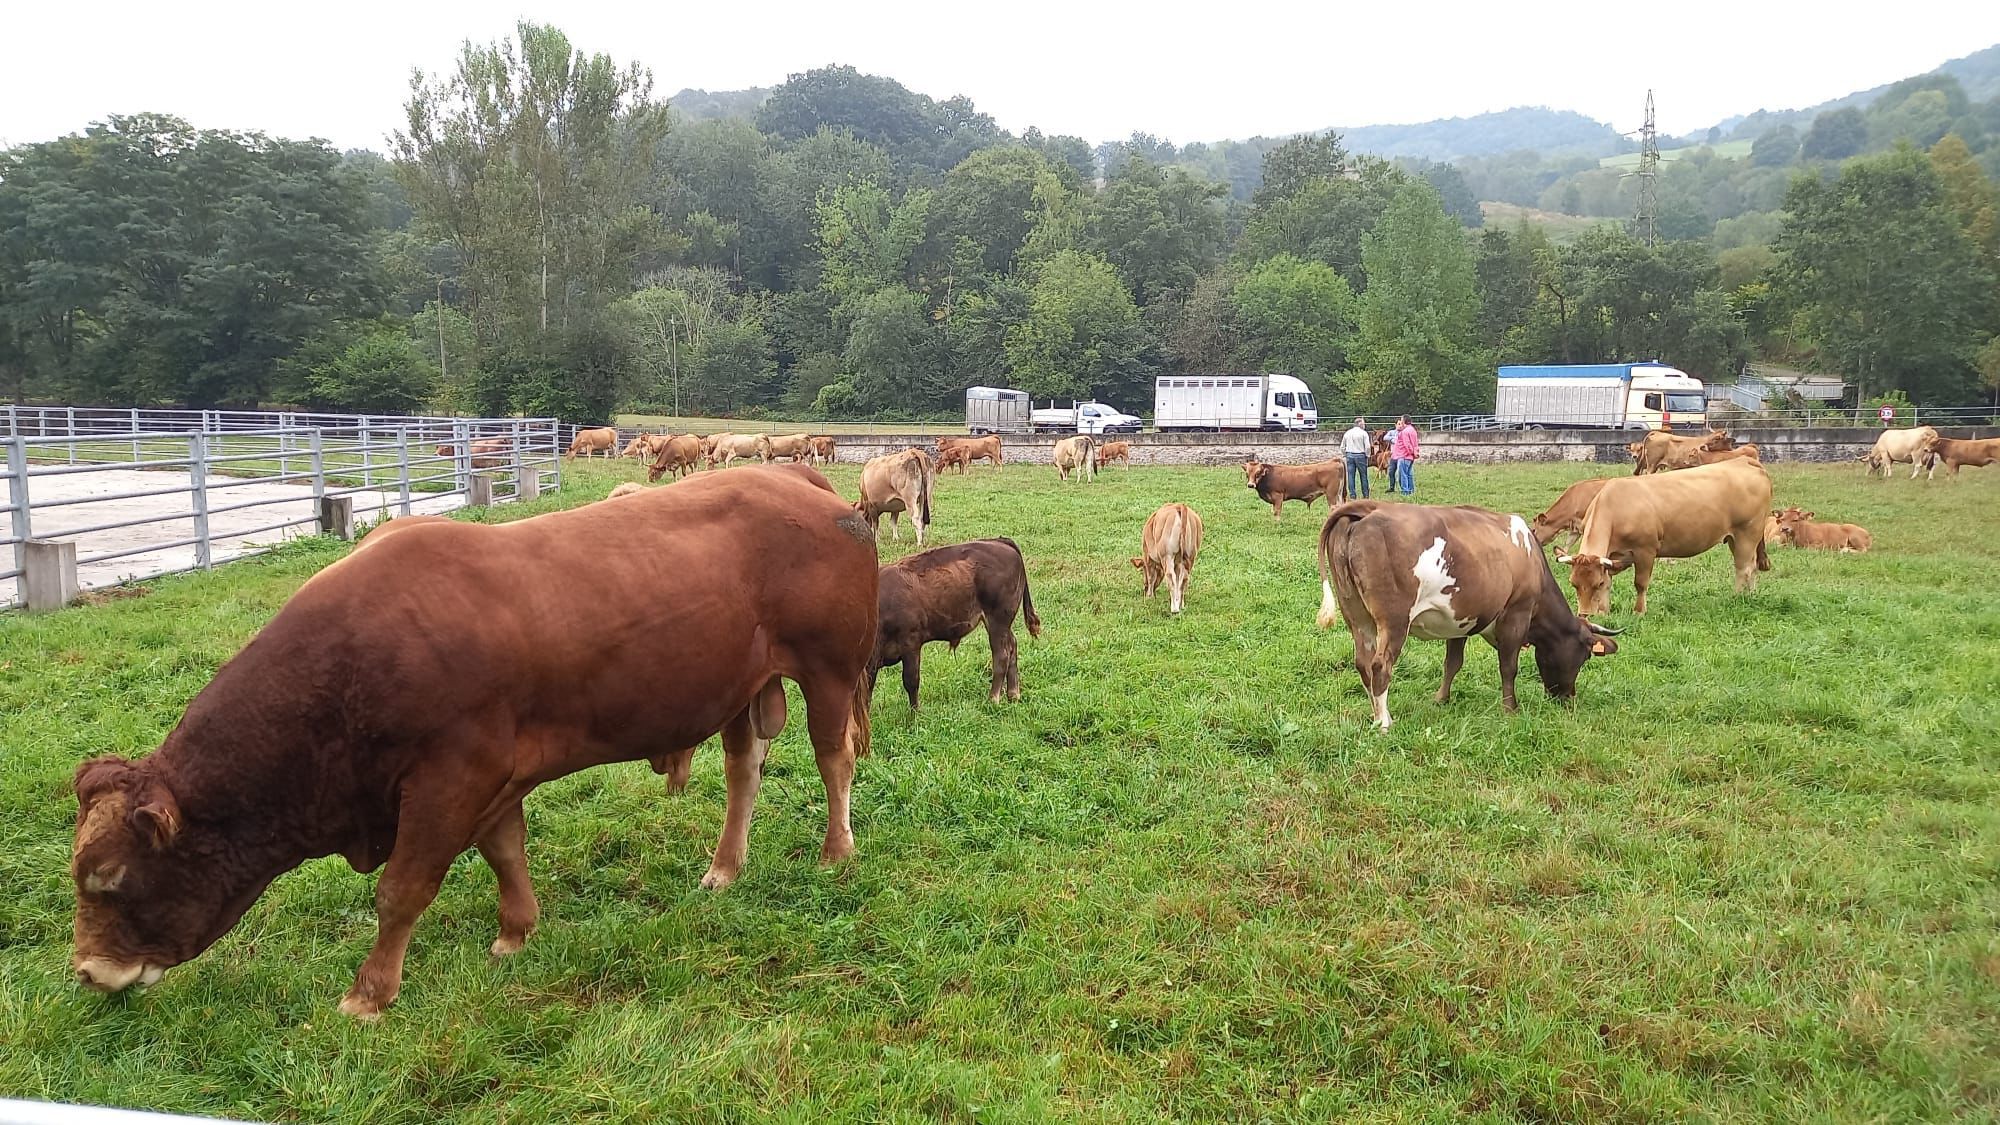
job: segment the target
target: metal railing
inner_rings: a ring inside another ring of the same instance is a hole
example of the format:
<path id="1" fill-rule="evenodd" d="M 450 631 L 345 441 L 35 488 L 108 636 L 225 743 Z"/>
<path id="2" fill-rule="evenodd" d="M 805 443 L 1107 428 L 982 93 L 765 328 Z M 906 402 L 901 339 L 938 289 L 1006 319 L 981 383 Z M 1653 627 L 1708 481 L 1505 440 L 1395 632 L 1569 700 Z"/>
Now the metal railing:
<path id="1" fill-rule="evenodd" d="M 285 415 L 314 425 L 254 426 L 255 412 L 104 411 L 75 408 L 9 408 L 0 496 L 0 576 L 0 605 L 27 599 L 27 544 L 31 539 L 73 541 L 80 584 L 86 588 L 194 569 L 264 551 L 293 535 L 320 531 L 322 499 L 348 496 L 355 520 L 453 509 L 471 501 L 477 473 L 495 503 L 534 495 L 560 485 L 560 425 L 553 419 L 460 419 Z M 187 422 L 180 431 L 142 427 Z"/>

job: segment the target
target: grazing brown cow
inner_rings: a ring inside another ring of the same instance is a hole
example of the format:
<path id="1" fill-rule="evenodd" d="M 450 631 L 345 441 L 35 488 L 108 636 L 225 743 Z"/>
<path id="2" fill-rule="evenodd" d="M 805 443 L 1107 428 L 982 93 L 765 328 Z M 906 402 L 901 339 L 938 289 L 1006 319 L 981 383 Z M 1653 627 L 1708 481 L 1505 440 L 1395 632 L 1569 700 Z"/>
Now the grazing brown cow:
<path id="1" fill-rule="evenodd" d="M 1094 452 L 1097 442 L 1092 435 L 1080 435 L 1056 441 L 1053 451 L 1053 461 L 1058 470 L 1059 480 L 1066 481 L 1073 479 L 1094 479 L 1095 473 Z"/>
<path id="2" fill-rule="evenodd" d="M 1867 465 L 1867 475 L 1872 477 L 1879 468 L 1884 481 L 1891 477 L 1893 463 L 1908 462 L 1912 464 L 1911 480 L 1917 476 L 1925 461 L 1940 440 L 1937 430 L 1929 425 L 1903 429 L 1889 429 L 1879 435 L 1870 451 L 1864 458 Z"/>
<path id="3" fill-rule="evenodd" d="M 1563 532 L 1579 533 L 1583 525 L 1583 518 L 1591 502 L 1609 478 L 1591 478 L 1574 483 L 1565 490 L 1554 505 L 1531 521 L 1531 529 L 1538 543 L 1545 547 Z"/>
<path id="4" fill-rule="evenodd" d="M 707 457 L 709 467 L 720 465 L 725 468 L 734 460 L 739 458 L 747 460 L 761 457 L 765 435 L 720 434 L 715 437 Z"/>
<path id="5" fill-rule="evenodd" d="M 1520 650 L 1532 646 L 1543 686 L 1556 699 L 1572 699 L 1581 666 L 1592 656 L 1615 652 L 1614 631 L 1595 626 L 1573 614 L 1529 526 L 1517 515 L 1504 516 L 1474 507 L 1437 507 L 1358 500 L 1335 507 L 1320 531 L 1318 553 L 1323 595 L 1317 625 L 1329 628 L 1339 614 L 1347 621 L 1354 644 L 1354 661 L 1381 731 L 1389 730 L 1388 687 L 1405 641 L 1410 636 L 1447 643 L 1439 703 L 1447 702 L 1469 636 L 1482 635 L 1498 652 L 1503 707 L 1516 712 L 1515 684 Z"/>
<path id="6" fill-rule="evenodd" d="M 878 670 L 901 663 L 903 684 L 912 711 L 918 710 L 922 645 L 934 641 L 947 641 L 952 651 L 983 620 L 991 651 L 991 701 L 1019 700 L 1021 694 L 1017 645 L 1012 631 L 1016 615 L 1024 613 L 1030 636 L 1041 636 L 1041 622 L 1033 606 L 1022 554 L 1012 539 L 995 538 L 942 547 L 912 555 L 880 568 L 877 639 L 870 671 L 871 688 Z"/>
<path id="7" fill-rule="evenodd" d="M 1626 446 L 1636 460 L 1633 475 L 1643 475 L 1665 471 L 1672 467 L 1692 466 L 1695 451 L 1723 451 L 1732 448 L 1733 443 L 1725 431 L 1711 430 L 1709 434 L 1699 437 L 1680 437 L 1663 430 L 1653 430 L 1642 439 Z"/>
<path id="8" fill-rule="evenodd" d="M 1142 530 L 1142 556 L 1132 558 L 1130 563 L 1144 575 L 1144 596 L 1150 598 L 1163 583 L 1169 591 L 1171 615 L 1182 612 L 1185 595 L 1201 544 L 1203 525 L 1199 515 L 1183 503 L 1170 503 L 1162 506 L 1149 516 Z"/>
<path id="9" fill-rule="evenodd" d="M 1808 549 L 1828 549 L 1851 553 L 1867 552 L 1872 547 L 1872 536 L 1857 524 L 1814 523 L 1815 512 L 1789 507 L 1781 511 L 1773 510 L 1769 517 L 1776 527 L 1778 540 L 1794 547 Z"/>
<path id="10" fill-rule="evenodd" d="M 1771 569 L 1763 537 L 1771 495 L 1771 481 L 1756 461 L 1734 459 L 1712 465 L 1644 478 L 1615 478 L 1606 482 L 1587 511 L 1574 555 L 1559 556 L 1557 561 L 1570 565 L 1580 613 L 1586 616 L 1609 611 L 1609 578 L 1629 566 L 1633 569 L 1636 589 L 1634 613 L 1645 613 L 1647 591 L 1656 559 L 1695 557 L 1726 541 L 1731 545 L 1738 592 L 1754 591 L 1757 571 Z"/>
<path id="11" fill-rule="evenodd" d="M 936 442 L 939 453 L 939 465 L 941 472 L 947 463 L 960 465 L 962 472 L 969 470 L 970 463 L 975 460 L 986 459 L 997 469 L 1003 466 L 1003 449 L 999 435 L 988 435 L 983 437 L 939 437 Z M 953 450 L 961 451 L 954 455 Z"/>
<path id="12" fill-rule="evenodd" d="M 652 455 L 651 444 L 649 439 L 653 435 L 641 434 L 636 435 L 630 440 L 621 454 L 621 458 L 641 458 Z"/>
<path id="13" fill-rule="evenodd" d="M 910 448 L 900 453 L 871 458 L 863 467 L 860 480 L 861 500 L 855 506 L 879 534 L 880 517 L 886 512 L 890 517 L 893 538 L 899 540 L 898 514 L 907 512 L 915 528 L 918 547 L 923 545 L 926 529 L 931 521 L 931 505 L 934 470 L 926 453 L 922 449 Z"/>
<path id="14" fill-rule="evenodd" d="M 74 971 L 80 983 L 107 993 L 155 980 L 225 935 L 275 877 L 315 857 L 342 855 L 359 872 L 386 865 L 376 887 L 379 936 L 340 1008 L 371 1019 L 398 996 L 410 933 L 461 852 L 476 845 L 499 879 L 499 956 L 519 950 L 539 917 L 526 862 L 522 799 L 538 785 L 597 764 L 647 759 L 681 785 L 694 747 L 721 731 L 728 793 L 723 832 L 703 887 L 726 887 L 741 871 L 765 751 L 786 722 L 784 678 L 798 683 L 829 807 L 822 863 L 853 853 L 848 806 L 854 759 L 868 749 L 868 670 L 876 635 L 877 557 L 867 526 L 809 468 L 789 466 L 698 479 L 612 504 L 596 504 L 501 525 L 421 522 L 336 562 L 305 583 L 263 630 L 215 674 L 156 752 L 136 762 L 110 755 L 82 763 L 73 779 L 80 809 L 71 869 L 76 888 Z M 661 637 L 701 638 L 702 660 L 634 664 L 625 654 L 657 648 Z"/>
<path id="15" fill-rule="evenodd" d="M 1274 520 L 1280 519 L 1283 502 L 1294 500 L 1304 501 L 1309 509 L 1313 501 L 1323 495 L 1330 497 L 1330 504 L 1346 499 L 1344 465 L 1339 461 L 1326 461 L 1299 466 L 1279 465 L 1261 462 L 1253 455 L 1244 465 L 1246 485 L 1272 506 Z"/>
<path id="16" fill-rule="evenodd" d="M 958 466 L 962 474 L 968 470 L 971 457 L 970 451 L 963 446 L 952 444 L 941 444 L 937 460 L 937 470 L 941 473 L 954 466 Z"/>
<path id="17" fill-rule="evenodd" d="M 812 464 L 831 464 L 837 461 L 835 439 L 831 436 L 812 436 L 809 440 L 811 451 L 807 461 Z"/>
<path id="18" fill-rule="evenodd" d="M 616 455 L 617 431 L 614 427 L 579 428 L 568 449 L 565 459 L 572 459 L 579 455 L 590 456 L 602 451 L 607 457 Z"/>
<path id="19" fill-rule="evenodd" d="M 606 500 L 622 498 L 626 496 L 642 494 L 646 491 L 645 486 L 637 482 L 628 481 L 617 484 L 607 495 Z"/>
<path id="20" fill-rule="evenodd" d="M 671 474 L 676 477 L 693 474 L 699 466 L 702 459 L 701 443 L 699 438 L 691 434 L 671 437 L 660 444 L 657 448 L 654 461 L 648 470 L 648 481 L 656 482 L 664 475 Z"/>
<path id="21" fill-rule="evenodd" d="M 1926 479 L 1933 479 L 1937 465 L 1941 462 L 1947 467 L 1948 478 L 1956 477 L 1960 467 L 1986 467 L 2000 461 L 2000 438 L 1975 440 L 1946 438 L 1940 437 L 1925 458 L 1927 473 Z"/>
<path id="22" fill-rule="evenodd" d="M 1130 442 L 1119 440 L 1107 442 L 1099 447 L 1095 455 L 1095 470 L 1101 472 L 1107 464 L 1113 461 L 1121 462 L 1130 468 Z"/>
<path id="23" fill-rule="evenodd" d="M 761 460 L 767 463 L 775 460 L 806 461 L 811 451 L 810 438 L 805 435 L 762 435 L 759 453 Z"/>

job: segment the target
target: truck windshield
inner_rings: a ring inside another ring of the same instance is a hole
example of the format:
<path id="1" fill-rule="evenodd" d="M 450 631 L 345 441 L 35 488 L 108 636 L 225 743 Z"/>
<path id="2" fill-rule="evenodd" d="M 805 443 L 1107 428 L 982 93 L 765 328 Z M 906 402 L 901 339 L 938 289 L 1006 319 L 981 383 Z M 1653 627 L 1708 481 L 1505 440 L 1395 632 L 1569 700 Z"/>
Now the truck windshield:
<path id="1" fill-rule="evenodd" d="M 1701 393 L 1671 393 L 1666 396 L 1666 410 L 1678 414 L 1702 414 L 1705 409 L 1705 399 Z"/>
<path id="2" fill-rule="evenodd" d="M 1298 404 L 1301 409 L 1315 409 L 1316 405 L 1314 397 L 1310 392 L 1301 392 L 1298 397 Z"/>

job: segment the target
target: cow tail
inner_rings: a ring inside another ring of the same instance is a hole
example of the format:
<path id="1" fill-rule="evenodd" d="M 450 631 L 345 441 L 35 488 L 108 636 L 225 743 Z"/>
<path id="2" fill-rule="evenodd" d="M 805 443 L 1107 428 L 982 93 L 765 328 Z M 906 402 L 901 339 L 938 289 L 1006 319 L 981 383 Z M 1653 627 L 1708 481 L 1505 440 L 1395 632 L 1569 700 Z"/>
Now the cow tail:
<path id="1" fill-rule="evenodd" d="M 928 527 L 932 521 L 931 509 L 932 489 L 932 473 L 927 459 L 924 459 L 920 470 L 920 485 L 918 503 L 924 526 Z"/>
<path id="2" fill-rule="evenodd" d="M 1014 549 L 1017 555 L 1022 557 L 1023 603 L 1023 612 L 1031 637 L 1039 638 L 1041 634 L 1041 621 L 1033 605 L 1031 591 L 1026 572 L 1024 554 L 1016 543 L 1008 537 L 1000 537 L 999 541 Z"/>
<path id="3" fill-rule="evenodd" d="M 876 671 L 872 654 L 864 666 L 855 684 L 849 720 L 846 733 L 848 746 L 854 759 L 869 757 L 871 742 L 870 710 Z"/>
<path id="4" fill-rule="evenodd" d="M 1322 586 L 1322 603 L 1315 623 L 1320 629 L 1330 628 L 1340 615 L 1332 580 L 1335 566 L 1341 567 L 1339 575 L 1350 586 L 1354 585 L 1352 563 L 1348 556 L 1349 526 L 1374 510 L 1379 505 L 1372 501 L 1350 501 L 1335 508 L 1329 515 L 1320 532 L 1318 548 L 1318 560 Z M 1336 534 L 1340 537 L 1337 554 L 1332 540 Z"/>

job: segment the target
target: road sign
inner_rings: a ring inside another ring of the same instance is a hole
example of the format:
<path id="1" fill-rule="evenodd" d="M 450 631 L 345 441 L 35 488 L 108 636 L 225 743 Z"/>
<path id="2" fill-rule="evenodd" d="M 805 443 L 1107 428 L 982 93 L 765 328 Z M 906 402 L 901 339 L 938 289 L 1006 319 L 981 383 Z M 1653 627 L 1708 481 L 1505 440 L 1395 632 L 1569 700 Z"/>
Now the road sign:
<path id="1" fill-rule="evenodd" d="M 1892 421 L 1895 415 L 1894 407 L 1887 405 L 1883 405 L 1879 410 L 1879 417 L 1882 422 L 1886 423 Z"/>

